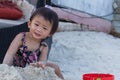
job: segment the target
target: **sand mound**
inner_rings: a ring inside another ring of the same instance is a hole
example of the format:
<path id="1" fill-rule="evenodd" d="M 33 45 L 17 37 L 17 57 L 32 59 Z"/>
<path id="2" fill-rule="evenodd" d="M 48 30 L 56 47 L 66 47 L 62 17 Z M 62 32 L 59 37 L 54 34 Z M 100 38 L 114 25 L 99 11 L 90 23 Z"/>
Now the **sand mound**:
<path id="1" fill-rule="evenodd" d="M 28 66 L 24 68 L 16 67 L 11 66 L 11 67 L 8 66 L 4 64 L 0 64 L 0 80 L 61 80 L 61 79 L 57 77 L 58 76 L 54 73 L 54 69 L 50 68 L 51 67 L 47 67 L 43 70 L 42 68 L 32 67 L 34 66 Z"/>

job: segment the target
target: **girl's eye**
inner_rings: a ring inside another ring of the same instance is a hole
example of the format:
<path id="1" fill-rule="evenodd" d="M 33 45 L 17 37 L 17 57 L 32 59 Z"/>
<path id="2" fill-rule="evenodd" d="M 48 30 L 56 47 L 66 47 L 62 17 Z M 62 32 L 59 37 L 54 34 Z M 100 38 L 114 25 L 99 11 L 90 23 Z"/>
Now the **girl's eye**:
<path id="1" fill-rule="evenodd" d="M 35 26 L 39 26 L 39 25 L 35 23 Z"/>
<path id="2" fill-rule="evenodd" d="M 47 30 L 47 28 L 45 27 L 42 29 Z"/>

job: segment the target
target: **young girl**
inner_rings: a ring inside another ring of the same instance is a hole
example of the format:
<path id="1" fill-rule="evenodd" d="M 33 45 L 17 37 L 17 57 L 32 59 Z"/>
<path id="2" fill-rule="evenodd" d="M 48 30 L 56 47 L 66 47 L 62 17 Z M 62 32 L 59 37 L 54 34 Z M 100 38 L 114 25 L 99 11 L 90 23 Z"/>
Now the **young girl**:
<path id="1" fill-rule="evenodd" d="M 59 21 L 57 14 L 55 12 L 48 8 L 42 7 L 43 8 L 38 8 L 32 15 L 30 19 L 30 21 L 28 21 L 28 24 L 29 32 L 24 32 L 20 33 L 15 37 L 10 46 L 7 52 L 3 61 L 4 64 L 8 64 L 10 66 L 12 65 L 20 67 L 25 67 L 25 66 L 30 64 L 36 67 L 40 67 L 45 68 L 43 67 L 47 66 L 51 67 L 55 69 L 55 73 L 62 79 L 64 79 L 61 73 L 59 68 L 56 64 L 48 62 L 47 63 L 48 48 L 47 44 L 44 42 L 44 38 L 45 39 L 53 35 L 57 29 L 58 27 L 58 19 Z"/>

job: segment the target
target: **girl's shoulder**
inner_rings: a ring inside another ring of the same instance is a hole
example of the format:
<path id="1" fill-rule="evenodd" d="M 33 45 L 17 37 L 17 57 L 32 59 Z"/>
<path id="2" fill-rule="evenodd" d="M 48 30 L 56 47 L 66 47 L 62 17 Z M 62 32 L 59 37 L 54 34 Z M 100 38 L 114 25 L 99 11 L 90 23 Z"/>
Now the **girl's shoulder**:
<path id="1" fill-rule="evenodd" d="M 17 34 L 16 37 L 17 39 L 22 40 L 25 36 L 26 32 L 21 32 Z"/>

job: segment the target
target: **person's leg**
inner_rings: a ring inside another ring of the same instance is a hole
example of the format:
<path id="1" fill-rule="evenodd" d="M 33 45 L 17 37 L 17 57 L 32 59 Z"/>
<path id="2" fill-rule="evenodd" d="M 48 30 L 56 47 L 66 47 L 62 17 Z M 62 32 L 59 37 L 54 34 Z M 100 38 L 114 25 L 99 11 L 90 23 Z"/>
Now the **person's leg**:
<path id="1" fill-rule="evenodd" d="M 45 0 L 37 0 L 36 8 L 44 7 L 45 5 Z"/>
<path id="2" fill-rule="evenodd" d="M 48 66 L 55 69 L 55 72 L 57 76 L 63 80 L 64 80 L 64 78 L 60 70 L 59 66 L 53 63 L 46 63 L 46 66 Z"/>
<path id="3" fill-rule="evenodd" d="M 51 0 L 37 0 L 36 8 L 45 7 L 46 3 L 48 5 L 51 5 Z"/>
<path id="4" fill-rule="evenodd" d="M 46 0 L 46 4 L 48 5 L 51 5 L 51 0 Z"/>

